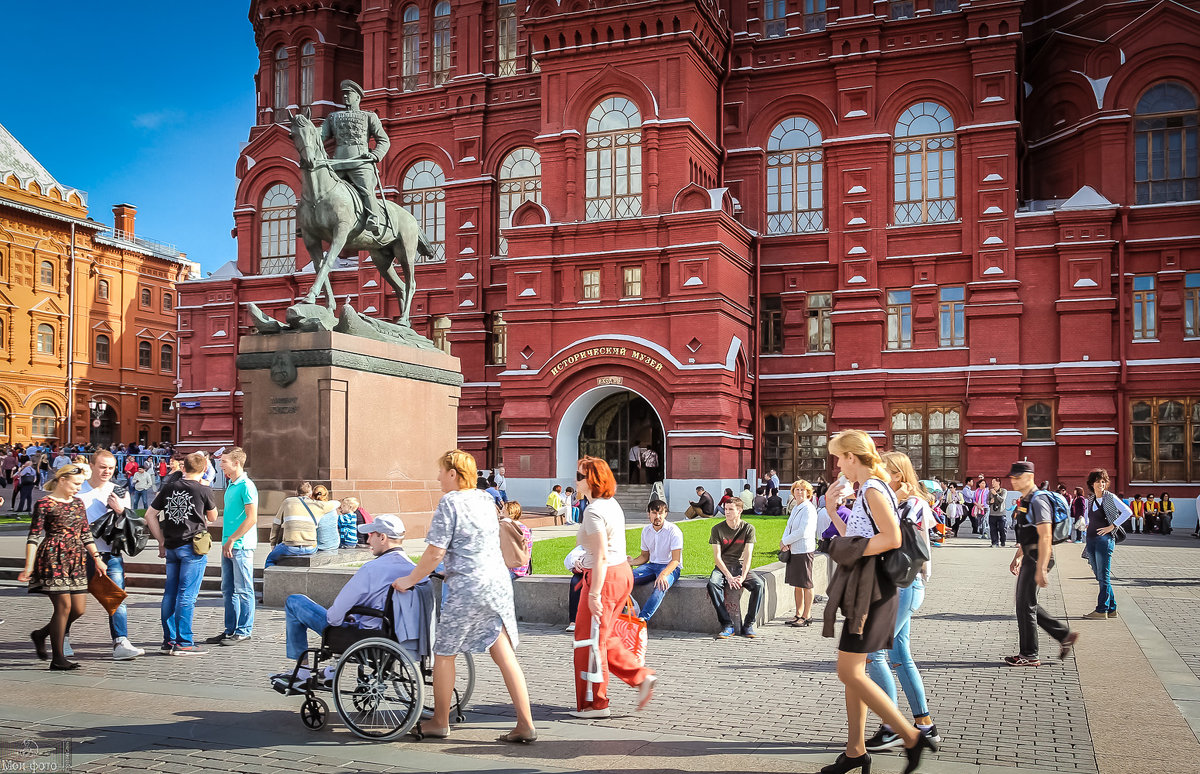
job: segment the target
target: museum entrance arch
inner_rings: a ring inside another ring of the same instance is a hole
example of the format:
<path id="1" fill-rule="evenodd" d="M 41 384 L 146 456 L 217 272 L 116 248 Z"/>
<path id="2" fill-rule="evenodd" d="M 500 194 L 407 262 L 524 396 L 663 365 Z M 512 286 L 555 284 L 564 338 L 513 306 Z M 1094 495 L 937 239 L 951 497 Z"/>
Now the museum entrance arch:
<path id="1" fill-rule="evenodd" d="M 664 427 L 658 413 L 646 398 L 627 388 L 606 386 L 592 389 L 577 398 L 566 411 L 560 424 L 557 438 L 559 479 L 572 480 L 579 457 L 587 455 L 606 460 L 612 468 L 618 484 L 631 483 L 628 453 L 635 441 L 641 448 L 651 447 L 658 456 L 657 481 L 663 478 L 666 455 Z"/>

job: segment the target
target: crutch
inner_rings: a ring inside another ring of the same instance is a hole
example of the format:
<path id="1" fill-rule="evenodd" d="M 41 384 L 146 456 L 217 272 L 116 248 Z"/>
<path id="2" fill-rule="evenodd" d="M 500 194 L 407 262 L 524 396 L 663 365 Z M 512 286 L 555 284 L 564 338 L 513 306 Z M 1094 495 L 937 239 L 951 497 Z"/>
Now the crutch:
<path id="1" fill-rule="evenodd" d="M 600 669 L 599 646 L 599 621 L 597 617 L 592 616 L 590 640 L 574 640 L 574 648 L 586 647 L 590 648 L 589 657 L 589 667 L 587 671 L 580 671 L 579 678 L 587 683 L 586 694 L 586 701 L 590 703 L 593 699 L 593 684 L 602 683 L 604 678 Z"/>

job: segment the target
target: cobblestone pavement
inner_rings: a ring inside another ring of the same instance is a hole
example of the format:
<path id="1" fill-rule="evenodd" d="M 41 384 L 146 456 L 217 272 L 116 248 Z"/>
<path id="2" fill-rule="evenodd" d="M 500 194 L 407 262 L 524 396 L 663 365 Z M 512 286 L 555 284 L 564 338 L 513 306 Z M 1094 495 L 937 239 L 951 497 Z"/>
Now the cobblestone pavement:
<path id="1" fill-rule="evenodd" d="M 573 720 L 562 714 L 573 706 L 570 636 L 556 627 L 522 624 L 520 655 L 544 741 L 519 753 L 487 741 L 512 721 L 499 673 L 485 656 L 478 658 L 478 682 L 466 726 L 444 743 L 373 745 L 355 739 L 333 714 L 329 729 L 313 734 L 300 725 L 298 699 L 280 697 L 267 688 L 266 675 L 285 667 L 282 611 L 259 609 L 252 642 L 236 647 L 214 647 L 202 658 L 159 657 L 158 596 L 135 593 L 130 604 L 131 638 L 151 653 L 133 662 L 111 661 L 105 620 L 94 605 L 76 625 L 72 639 L 83 668 L 73 673 L 50 673 L 33 657 L 27 633 L 49 617 L 48 601 L 11 584 L 0 589 L 0 711 L 0 743 L 18 739 L 71 739 L 77 771 L 270 772 L 293 768 L 322 772 L 419 770 L 556 771 L 646 771 L 622 759 L 601 764 L 583 756 L 600 744 L 612 756 L 631 738 L 660 740 L 665 770 L 745 770 L 722 761 L 754 753 L 753 771 L 816 771 L 815 759 L 827 763 L 844 743 L 844 707 L 834 668 L 834 641 L 821 638 L 819 626 L 798 630 L 777 623 L 762 628 L 760 639 L 720 641 L 693 634 L 651 632 L 648 661 L 662 679 L 650 712 L 633 713 L 634 691 L 618 683 L 611 690 L 615 716 L 604 724 Z M 1052 660 L 1055 643 L 1043 641 L 1044 668 L 1012 670 L 999 661 L 1017 648 L 1012 611 L 1013 578 L 1006 569 L 1013 553 L 964 536 L 935 552 L 934 575 L 912 630 L 913 650 L 924 677 L 930 708 L 946 743 L 928 771 L 1022 770 L 1036 754 L 1038 770 L 1097 772 L 1076 662 Z M 1144 538 L 1122 546 L 1115 572 L 1125 588 L 1200 678 L 1200 624 L 1190 614 L 1199 593 L 1200 551 L 1175 538 L 1159 546 Z M 201 599 L 194 629 L 200 639 L 222 629 L 219 600 Z M 1088 582 L 1083 578 L 1060 578 L 1056 570 L 1050 588 L 1042 592 L 1041 603 L 1056 616 L 1065 613 L 1059 582 Z M 0 759 L 12 746 L 0 744 Z M 710 756 L 700 767 L 696 755 Z"/>

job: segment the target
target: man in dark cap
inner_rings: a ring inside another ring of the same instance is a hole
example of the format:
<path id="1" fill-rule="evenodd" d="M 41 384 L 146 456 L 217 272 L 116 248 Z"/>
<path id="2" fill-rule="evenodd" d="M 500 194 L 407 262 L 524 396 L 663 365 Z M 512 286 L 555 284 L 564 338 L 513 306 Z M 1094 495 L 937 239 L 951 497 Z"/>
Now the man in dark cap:
<path id="1" fill-rule="evenodd" d="M 342 100 L 348 109 L 331 113 L 322 125 L 322 140 L 328 142 L 331 138 L 336 141 L 333 168 L 338 176 L 348 181 L 358 192 L 366 211 L 365 230 L 377 238 L 385 231 L 382 221 L 383 209 L 375 194 L 379 181 L 377 166 L 384 158 L 390 146 L 390 141 L 378 117 L 374 112 L 360 110 L 359 106 L 364 92 L 361 86 L 350 80 L 343 80 L 340 85 Z M 374 149 L 369 148 L 369 139 L 375 139 Z"/>
<path id="2" fill-rule="evenodd" d="M 1019 654 L 1003 658 L 1011 666 L 1039 666 L 1037 628 L 1040 627 L 1060 643 L 1059 658 L 1064 660 L 1079 637 L 1078 632 L 1071 632 L 1067 624 L 1050 616 L 1037 602 L 1038 589 L 1048 587 L 1048 572 L 1054 565 L 1052 552 L 1053 507 L 1048 494 L 1039 492 L 1036 487 L 1033 462 L 1018 461 L 1013 463 L 1009 473 L 1011 488 L 1021 494 L 1013 512 L 1018 546 L 1009 570 L 1017 577 L 1015 600 L 1019 639 Z"/>

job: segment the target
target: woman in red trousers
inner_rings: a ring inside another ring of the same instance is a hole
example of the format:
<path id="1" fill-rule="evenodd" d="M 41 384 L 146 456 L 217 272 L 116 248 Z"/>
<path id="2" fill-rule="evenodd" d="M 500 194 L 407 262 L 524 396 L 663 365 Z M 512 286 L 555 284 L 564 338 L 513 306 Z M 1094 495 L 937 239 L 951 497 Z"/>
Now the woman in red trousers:
<path id="1" fill-rule="evenodd" d="M 657 679 L 652 670 L 638 665 L 636 658 L 613 633 L 612 624 L 626 603 L 633 588 L 633 575 L 627 562 L 624 513 L 614 498 L 616 486 L 612 471 L 604 460 L 585 456 L 579 461 L 576 478 L 579 493 L 589 501 L 583 514 L 577 540 L 584 550 L 582 562 L 585 568 L 580 604 L 576 618 L 574 660 L 577 710 L 569 714 L 582 719 L 597 719 L 610 717 L 607 689 L 610 673 L 639 691 L 638 710 L 643 709 L 651 699 Z M 596 654 L 598 663 L 593 663 L 593 648 L 583 644 L 591 638 L 594 620 L 598 621 Z M 601 674 L 600 682 L 589 682 L 586 677 L 593 669 Z"/>

